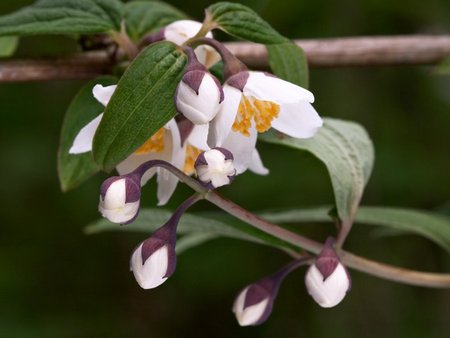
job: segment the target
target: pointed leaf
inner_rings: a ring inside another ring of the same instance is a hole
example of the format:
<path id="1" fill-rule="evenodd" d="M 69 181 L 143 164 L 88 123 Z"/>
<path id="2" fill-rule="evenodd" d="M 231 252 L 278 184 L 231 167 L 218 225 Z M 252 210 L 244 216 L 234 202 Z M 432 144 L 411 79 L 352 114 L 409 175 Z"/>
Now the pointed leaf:
<path id="1" fill-rule="evenodd" d="M 372 170 L 374 159 L 374 152 L 373 145 L 366 131 L 359 125 L 355 123 L 331 118 L 325 118 L 323 126 L 317 134 L 311 139 L 297 139 L 285 136 L 278 136 L 273 133 L 269 133 L 261 135 L 261 140 L 271 143 L 283 145 L 293 148 L 310 152 L 325 164 L 332 182 L 338 214 L 342 220 L 347 220 L 352 219 L 355 214 L 364 190 L 365 186 L 369 179 Z"/>
<path id="2" fill-rule="evenodd" d="M 119 31 L 122 14 L 123 4 L 118 0 L 41 0 L 16 12 L 6 15 L 0 17 L 0 36 L 11 35 L 61 34 L 88 34 L 112 31 Z"/>
<path id="3" fill-rule="evenodd" d="M 175 21 L 188 18 L 188 16 L 171 5 L 158 1 L 133 1 L 125 5 L 125 9 L 124 16 L 128 34 L 134 41 L 138 40 L 148 33 L 152 33 L 169 24 Z"/>
<path id="4" fill-rule="evenodd" d="M 61 132 L 60 145 L 58 152 L 58 172 L 60 184 L 63 191 L 69 190 L 77 186 L 94 174 L 100 169 L 93 159 L 92 152 L 76 155 L 68 153 L 76 136 L 81 129 L 101 113 L 103 112 L 104 108 L 94 97 L 92 93 L 92 89 L 96 84 L 109 85 L 117 83 L 117 78 L 106 76 L 91 81 L 82 88 L 72 101 L 66 113 Z"/>
<path id="5" fill-rule="evenodd" d="M 188 58 L 175 44 L 168 42 L 161 42 L 151 45 L 141 52 L 128 68 L 120 80 L 116 89 L 107 107 L 94 139 L 93 153 L 95 161 L 104 169 L 109 171 L 135 150 L 176 115 L 173 97 L 178 83 L 181 77 Z"/>
<path id="6" fill-rule="evenodd" d="M 450 252 L 450 218 L 446 216 L 428 211 L 403 208 L 383 207 L 363 207 L 359 207 L 355 220 L 356 223 L 386 227 L 387 229 L 420 235 L 425 237 L 439 245 Z M 328 222 L 332 220 L 328 214 L 331 207 L 319 207 L 321 208 L 289 210 L 266 212 L 260 214 L 261 217 L 275 223 L 290 223 L 313 222 Z"/>
<path id="7" fill-rule="evenodd" d="M 267 45 L 269 63 L 273 73 L 283 79 L 298 85 L 304 88 L 308 88 L 309 76 L 307 59 L 303 50 L 292 41 L 282 43 Z"/>
<path id="8" fill-rule="evenodd" d="M 239 3 L 219 2 L 208 7 L 206 11 L 212 21 L 213 21 L 217 24 L 218 28 L 237 38 L 265 44 L 273 44 L 282 43 L 289 41 L 274 29 L 255 12 L 251 9 Z"/>

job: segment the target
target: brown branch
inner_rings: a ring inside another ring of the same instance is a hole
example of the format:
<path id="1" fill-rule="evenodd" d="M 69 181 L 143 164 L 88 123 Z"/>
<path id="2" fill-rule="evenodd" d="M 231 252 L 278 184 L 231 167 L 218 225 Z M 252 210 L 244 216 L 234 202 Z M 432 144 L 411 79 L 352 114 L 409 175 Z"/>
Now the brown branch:
<path id="1" fill-rule="evenodd" d="M 302 40 L 295 40 L 305 51 L 311 67 L 377 66 L 386 65 L 428 65 L 437 64 L 450 54 L 450 35 L 442 35 L 440 36 L 411 36 L 377 37 L 337 38 L 330 39 Z M 10 60 L 0 61 L 0 82 L 86 79 L 111 72 L 113 64 L 105 52 L 90 52 L 56 59 L 28 60 Z M 267 68 L 268 64 L 265 46 L 257 44 L 241 42 L 226 43 L 227 47 L 245 63 L 253 68 Z"/>

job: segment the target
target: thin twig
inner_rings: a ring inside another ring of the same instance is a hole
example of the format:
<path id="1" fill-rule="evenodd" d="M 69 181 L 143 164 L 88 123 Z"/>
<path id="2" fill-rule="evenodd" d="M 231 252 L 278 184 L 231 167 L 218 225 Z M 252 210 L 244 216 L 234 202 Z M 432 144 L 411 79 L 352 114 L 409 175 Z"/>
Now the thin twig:
<path id="1" fill-rule="evenodd" d="M 418 35 L 416 36 L 373 37 L 340 38 L 308 40 L 295 40 L 305 51 L 311 67 L 379 66 L 386 65 L 430 65 L 439 63 L 450 54 L 450 35 L 433 36 Z M 0 61 L 0 82 L 59 80 L 87 79 L 112 72 L 113 63 L 106 52 L 89 52 L 60 58 L 36 60 L 8 60 Z M 234 54 L 251 68 L 268 68 L 267 52 L 265 46 L 257 44 L 242 42 L 234 42 L 225 44 Z"/>
<path id="2" fill-rule="evenodd" d="M 340 250 L 342 262 L 348 267 L 385 279 L 412 285 L 442 288 L 450 288 L 450 274 L 443 274 L 422 272 L 405 269 L 374 261 Z M 322 248 L 322 244 L 271 223 L 259 217 L 237 205 L 233 202 L 222 197 L 215 192 L 211 192 L 206 195 L 206 199 L 228 213 L 262 231 L 313 253 L 318 254 Z"/>

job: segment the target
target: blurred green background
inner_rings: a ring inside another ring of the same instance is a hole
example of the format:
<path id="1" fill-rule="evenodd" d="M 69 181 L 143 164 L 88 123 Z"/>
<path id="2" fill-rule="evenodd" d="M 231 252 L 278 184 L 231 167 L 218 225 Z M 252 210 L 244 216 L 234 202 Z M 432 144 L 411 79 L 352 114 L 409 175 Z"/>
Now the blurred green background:
<path id="1" fill-rule="evenodd" d="M 79 81 L 52 82 L 43 83 L 0 84 L 0 175 L 0 337 L 210 337 L 431 337 L 449 337 L 450 292 L 395 284 L 352 271 L 353 289 L 340 306 L 332 309 L 320 309 L 305 292 L 303 281 L 304 269 L 293 273 L 284 283 L 270 319 L 263 326 L 255 328 L 239 328 L 231 312 L 231 305 L 237 292 L 244 286 L 277 269 L 288 260 L 287 256 L 272 249 L 232 240 L 217 240 L 188 251 L 180 257 L 176 274 L 160 288 L 149 291 L 141 290 L 128 270 L 130 252 L 146 235 L 118 233 L 89 236 L 83 235 L 83 227 L 97 218 L 98 188 L 104 176 L 92 179 L 73 192 L 63 194 L 59 191 L 56 169 L 56 156 L 60 128 L 66 107 L 83 82 Z M 404 67 L 311 70 L 311 89 L 316 95 L 315 107 L 322 115 L 354 120 L 364 125 L 373 139 L 376 149 L 375 167 L 362 204 L 449 210 L 450 143 L 448 133 L 450 118 L 450 77 L 433 75 L 431 67 Z M 362 35 L 383 35 L 450 32 L 450 2 L 446 0 L 357 1 L 309 0 L 250 0 L 241 2 L 256 8 L 277 30 L 292 38 L 317 38 Z M 269 177 L 258 177 L 249 173 L 238 178 L 233 186 L 222 190 L 225 195 L 252 210 L 282 207 L 300 207 L 333 203 L 329 179 L 323 166 L 310 155 L 262 144 L 260 148 L 265 164 L 272 170 Z M 427 240 L 414 236 L 380 237 L 368 226 L 356 226 L 345 247 L 362 255 L 402 266 L 431 271 L 450 271 L 449 255 Z M 58 37 L 35 37 L 21 39 L 17 56 L 46 56 L 76 50 L 72 39 Z M 199 20 L 210 1 L 169 1 Z M 306 232 L 321 240 L 333 230 L 329 225 L 304 225 Z M 6 14 L 33 1 L 3 0 L 0 4 L 0 14 Z M 188 189 L 180 187 L 168 207 L 172 209 L 190 193 Z M 154 186 L 146 188 L 145 205 L 155 206 Z M 203 201 L 195 210 L 212 208 Z"/>

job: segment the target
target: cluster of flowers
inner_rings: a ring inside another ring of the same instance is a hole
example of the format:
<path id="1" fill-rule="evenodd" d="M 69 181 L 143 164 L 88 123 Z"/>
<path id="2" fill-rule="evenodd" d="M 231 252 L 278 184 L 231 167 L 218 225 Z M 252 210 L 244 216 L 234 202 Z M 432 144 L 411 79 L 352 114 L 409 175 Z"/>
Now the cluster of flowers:
<path id="1" fill-rule="evenodd" d="M 263 164 L 256 148 L 257 135 L 268 130 L 272 127 L 283 133 L 296 138 L 308 138 L 313 136 L 323 124 L 321 119 L 311 104 L 314 100 L 313 94 L 307 90 L 267 73 L 250 71 L 209 33 L 205 38 L 199 38 L 193 48 L 186 46 L 186 42 L 195 36 L 201 27 L 201 23 L 184 20 L 172 23 L 152 37 L 150 41 L 167 40 L 182 46 L 188 57 L 188 64 L 174 96 L 175 105 L 179 114 L 153 135 L 140 147 L 116 167 L 120 175 L 106 179 L 101 188 L 99 211 L 103 216 L 115 223 L 126 224 L 132 222 L 137 217 L 140 207 L 141 188 L 152 176 L 157 175 L 158 188 L 157 192 L 158 204 L 163 205 L 168 201 L 177 186 L 178 178 L 162 167 L 155 168 L 154 161 L 164 161 L 188 175 L 195 175 L 209 190 L 231 183 L 234 177 L 248 170 L 261 175 L 266 175 L 268 171 Z M 130 264 L 136 280 L 142 288 L 149 289 L 157 287 L 173 274 L 176 264 L 175 246 L 177 225 L 182 214 L 200 198 L 195 195 L 179 206 L 170 219 L 134 250 Z M 306 284 L 309 292 L 321 306 L 330 307 L 340 302 L 349 288 L 350 282 L 348 275 L 332 248 L 332 244 L 328 243 L 306 275 Z M 275 274 L 245 288 L 238 296 L 233 309 L 241 325 L 256 325 L 262 323 L 269 315 L 280 283 L 288 273 L 306 262 L 299 260 L 287 266 Z M 102 118 L 101 114 L 79 131 L 69 152 L 73 154 L 79 154 L 91 151 L 94 135 Z M 115 90 L 116 85 L 105 87 L 97 84 L 93 89 L 93 96 L 106 107 Z M 220 55 L 224 64 L 224 83 L 222 84 L 208 71 L 208 67 L 218 61 Z"/>

